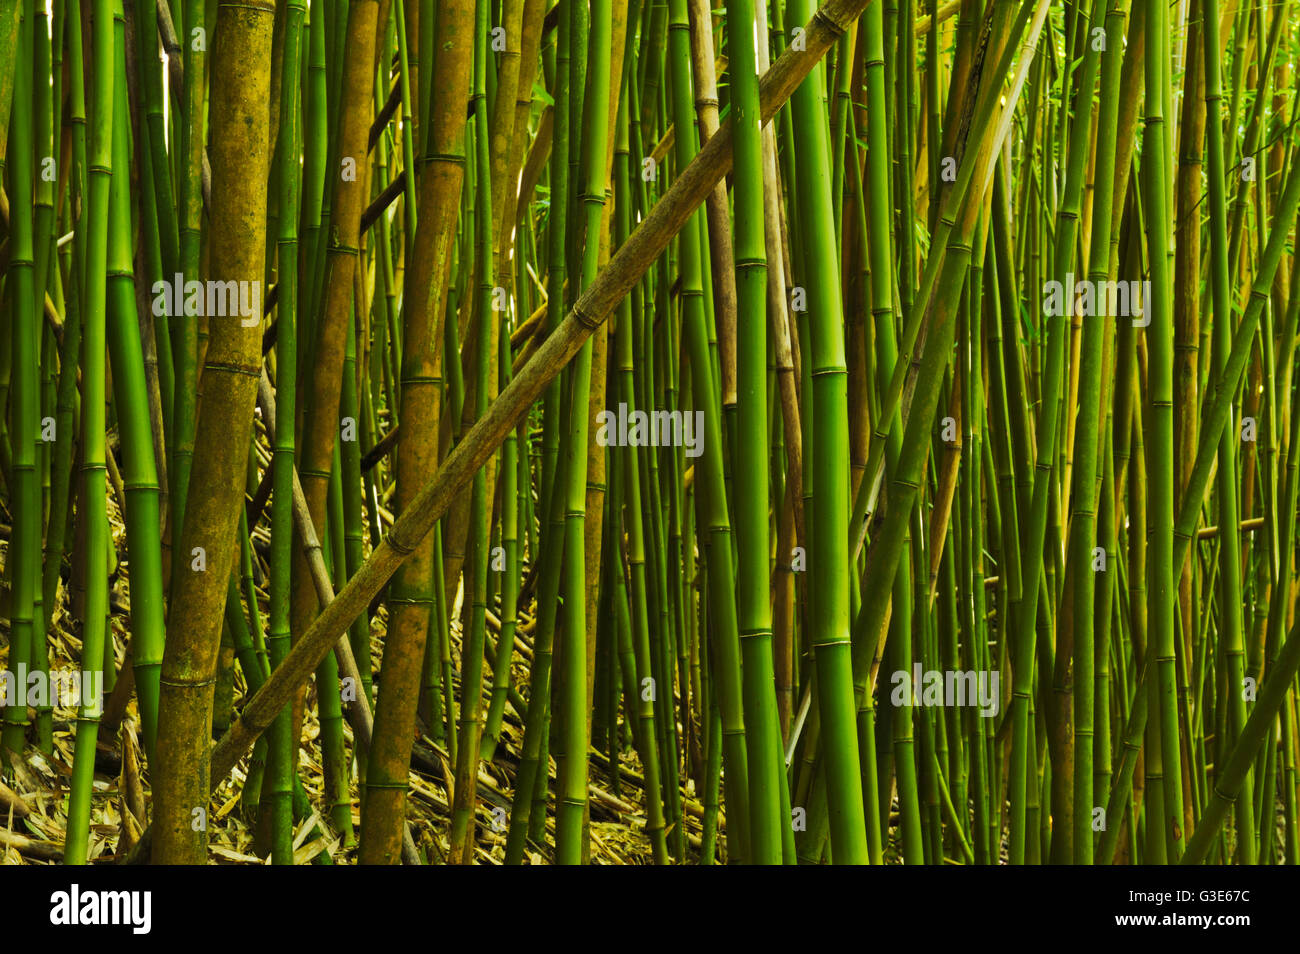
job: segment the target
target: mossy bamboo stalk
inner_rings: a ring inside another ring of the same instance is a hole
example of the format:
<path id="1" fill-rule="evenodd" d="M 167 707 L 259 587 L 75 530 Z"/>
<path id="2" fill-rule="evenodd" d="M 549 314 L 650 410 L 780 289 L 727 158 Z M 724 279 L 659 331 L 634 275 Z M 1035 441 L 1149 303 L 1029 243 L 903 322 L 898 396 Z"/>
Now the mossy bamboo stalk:
<path id="1" fill-rule="evenodd" d="M 196 427 L 193 505 L 188 504 L 180 548 L 191 560 L 172 588 L 171 636 L 164 651 L 159 711 L 158 768 L 154 778 L 156 835 L 152 851 L 156 863 L 205 863 L 207 838 L 208 771 L 212 692 L 226 583 L 235 556 L 230 546 L 243 494 L 248 435 L 261 359 L 260 333 L 236 316 L 216 320 L 204 367 L 205 407 Z M 211 212 L 214 230 L 220 237 L 211 247 L 212 280 L 261 282 L 265 256 L 265 185 L 270 153 L 265 126 L 258 118 L 265 109 L 270 87 L 269 54 L 274 13 L 270 3 L 218 3 L 211 104 L 213 194 Z M 182 607 L 185 624 L 177 617 L 175 607 Z"/>
<path id="2" fill-rule="evenodd" d="M 403 314 L 403 349 L 399 415 L 409 437 L 398 442 L 396 506 L 400 514 L 410 507 L 418 481 L 438 459 L 436 428 L 442 405 L 442 349 L 433 345 L 443 339 L 442 326 L 465 161 L 465 112 L 455 95 L 438 97 L 431 106 L 425 164 L 420 177 L 420 208 Z M 367 811 L 361 822 L 361 859 L 372 862 L 397 860 L 399 824 L 404 814 L 406 776 L 410 750 L 410 729 L 414 724 L 419 666 L 413 663 L 423 652 L 429 624 L 430 588 L 439 585 L 441 576 L 433 577 L 434 541 L 428 540 L 394 582 L 390 601 L 395 602 L 384 658 L 394 661 L 389 671 L 399 684 L 376 709 L 376 746 L 372 749 L 367 774 Z M 431 68 L 436 89 L 470 90 L 472 2 L 440 3 L 437 13 L 437 46 L 442 52 Z"/>

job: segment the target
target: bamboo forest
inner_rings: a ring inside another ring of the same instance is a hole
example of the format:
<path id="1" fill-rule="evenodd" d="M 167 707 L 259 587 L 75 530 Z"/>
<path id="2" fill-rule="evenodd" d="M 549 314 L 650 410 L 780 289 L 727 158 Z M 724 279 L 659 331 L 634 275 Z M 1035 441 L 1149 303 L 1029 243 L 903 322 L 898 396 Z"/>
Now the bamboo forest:
<path id="1" fill-rule="evenodd" d="M 0 0 L 0 863 L 32 866 L 449 864 L 1278 865 L 1300 862 L 1300 537 L 1300 258 L 1300 2 L 1283 0 L 796 0 L 153 0 Z"/>

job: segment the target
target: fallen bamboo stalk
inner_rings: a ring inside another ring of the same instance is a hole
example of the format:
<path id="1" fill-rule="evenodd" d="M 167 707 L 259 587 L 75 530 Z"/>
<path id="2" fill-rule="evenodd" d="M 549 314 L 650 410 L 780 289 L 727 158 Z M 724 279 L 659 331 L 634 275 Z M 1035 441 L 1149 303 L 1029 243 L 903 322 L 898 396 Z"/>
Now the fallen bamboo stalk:
<path id="1" fill-rule="evenodd" d="M 27 817 L 30 813 L 30 808 L 22 796 L 0 781 L 0 814 L 7 816 L 11 811 L 14 817 L 20 818 Z"/>
<path id="2" fill-rule="evenodd" d="M 58 860 L 62 858 L 64 853 L 64 847 L 60 843 L 36 840 L 21 834 L 4 829 L 0 829 L 0 847 L 11 848 L 28 857 L 43 860 Z"/>

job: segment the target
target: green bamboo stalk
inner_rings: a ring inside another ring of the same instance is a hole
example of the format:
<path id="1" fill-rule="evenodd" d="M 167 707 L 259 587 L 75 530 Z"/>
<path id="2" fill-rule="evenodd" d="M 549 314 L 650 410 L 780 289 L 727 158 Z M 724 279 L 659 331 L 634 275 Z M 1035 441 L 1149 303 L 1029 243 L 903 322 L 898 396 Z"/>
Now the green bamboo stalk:
<path id="1" fill-rule="evenodd" d="M 83 555 L 86 586 L 85 615 L 82 633 L 82 669 L 92 675 L 102 672 L 108 620 L 108 569 L 110 541 L 106 507 L 105 382 L 108 229 L 113 157 L 114 101 L 120 96 L 115 83 L 120 37 L 125 37 L 121 2 L 96 0 L 92 11 L 94 72 L 90 113 L 88 223 L 82 367 L 82 437 L 81 498 L 86 514 L 86 535 Z M 103 701 L 94 697 L 82 701 L 77 722 L 64 858 L 66 864 L 85 864 L 88 860 L 88 840 L 95 747 Z"/>
<path id="2" fill-rule="evenodd" d="M 129 179 L 124 170 L 130 170 L 129 145 L 130 126 L 127 99 L 118 95 L 114 101 L 113 167 L 125 173 L 114 176 L 110 190 L 107 264 L 108 344 L 112 361 L 114 402 L 124 461 L 122 469 L 126 490 L 127 541 L 131 579 L 131 649 L 146 755 L 153 760 L 157 733 L 161 667 L 165 639 L 159 479 L 155 459 L 131 255 Z M 115 84 L 118 89 L 127 89 L 124 64 Z"/>
<path id="3" fill-rule="evenodd" d="M 288 652 L 290 637 L 290 609 L 293 527 L 293 477 L 295 438 L 297 363 L 299 183 L 299 157 L 301 150 L 301 120 L 296 84 L 282 82 L 280 110 L 280 156 L 279 233 L 277 237 L 278 286 L 276 365 L 277 380 L 285 385 L 279 389 L 272 454 L 273 481 L 271 523 L 270 625 L 267 640 L 271 668 L 279 666 Z M 272 860 L 277 864 L 293 863 L 291 793 L 295 767 L 291 709 L 287 707 L 278 714 L 269 741 L 269 798 L 265 801 L 270 812 Z M 297 76 L 301 70 L 306 5 L 296 0 L 287 8 L 282 67 L 287 76 Z"/>
<path id="4" fill-rule="evenodd" d="M 805 146 L 797 174 L 803 242 L 807 244 L 809 263 L 817 271 L 810 275 L 810 335 L 813 347 L 808 360 L 814 383 L 813 401 L 818 413 L 816 439 L 812 444 L 811 464 L 814 470 L 811 557 L 812 640 L 818 679 L 818 700 L 824 751 L 833 858 L 838 864 L 861 864 L 867 861 L 866 827 L 863 807 L 849 636 L 848 540 L 843 531 L 843 515 L 849 511 L 847 385 L 839 282 L 828 177 L 830 169 L 828 138 L 815 79 L 802 84 L 791 99 L 795 129 Z M 811 3 L 801 2 L 790 10 L 799 20 L 811 13 Z"/>
<path id="5" fill-rule="evenodd" d="M 723 473 L 722 431 L 718 407 L 712 399 L 714 384 L 704 312 L 701 257 L 698 226 L 692 223 L 683 230 L 680 241 L 683 312 L 682 324 L 688 350 L 693 384 L 703 410 L 703 493 L 696 498 L 700 501 L 699 525 L 707 528 L 710 639 L 716 640 L 714 648 L 723 731 L 724 762 L 727 768 L 728 804 L 732 805 L 729 833 L 736 835 L 736 843 L 728 846 L 732 860 L 746 861 L 750 858 L 749 833 L 747 750 L 743 712 L 739 638 L 736 611 L 731 535 Z M 672 112 L 677 131 L 675 146 L 677 163 L 684 169 L 696 155 L 690 92 L 685 80 L 689 61 L 687 16 L 684 0 L 670 2 L 669 54 L 675 78 L 672 88 Z"/>
<path id="6" fill-rule="evenodd" d="M 1143 196 L 1150 256 L 1152 299 L 1147 305 L 1151 322 L 1148 336 L 1150 409 L 1152 438 L 1148 444 L 1152 534 L 1149 598 L 1150 645 L 1156 670 L 1155 688 L 1164 784 L 1165 810 L 1168 818 L 1164 833 L 1170 862 L 1177 860 L 1182 850 L 1182 774 L 1176 699 L 1174 645 L 1174 575 L 1181 567 L 1174 567 L 1173 517 L 1174 513 L 1173 462 L 1171 277 L 1168 272 L 1168 154 L 1163 100 L 1169 95 L 1168 63 L 1159 56 L 1148 55 L 1145 62 L 1146 101 L 1145 134 L 1156 145 L 1143 153 Z M 1164 5 L 1148 3 L 1148 36 L 1164 37 Z"/>
<path id="7" fill-rule="evenodd" d="M 1096 501 L 1099 481 L 1103 351 L 1106 329 L 1101 321 L 1084 319 L 1078 389 L 1079 408 L 1073 454 L 1071 498 L 1070 559 L 1074 568 L 1073 606 L 1081 609 L 1073 617 L 1073 863 L 1090 865 L 1093 861 L 1094 748 L 1096 652 L 1093 607 L 1097 584 L 1095 549 L 1098 542 Z M 1076 125 L 1071 131 L 1071 147 L 1081 152 L 1088 144 L 1088 133 L 1079 120 L 1087 122 L 1093 86 L 1099 65 L 1103 70 L 1095 161 L 1102 170 L 1113 166 L 1115 140 L 1110 131 L 1117 116 L 1120 44 L 1103 33 L 1108 56 L 1086 55 L 1079 90 L 1084 99 L 1076 107 Z M 1091 282 L 1104 282 L 1109 272 L 1109 248 L 1113 177 L 1103 177 L 1094 190 L 1091 240 L 1088 261 Z M 1104 18 L 1104 0 L 1094 2 L 1089 23 Z M 1098 44 L 1089 42 L 1088 49 L 1093 52 Z"/>
<path id="8" fill-rule="evenodd" d="M 33 0 L 24 0 L 17 38 L 20 54 L 13 86 L 12 136 L 9 144 L 11 189 L 8 281 L 10 304 L 13 409 L 8 433 L 13 465 L 7 478 L 12 504 L 16 508 L 14 533 L 6 566 L 12 585 L 12 618 L 9 664 L 15 670 L 33 658 L 33 646 L 43 646 L 43 628 L 37 628 L 36 605 L 38 601 L 41 499 L 37 468 L 39 333 L 41 313 L 36 305 L 33 235 L 33 125 L 32 76 L 25 63 L 34 61 L 36 16 Z M 21 755 L 29 719 L 25 705 L 6 705 L 0 743 L 7 764 L 11 753 Z M 111 87 L 112 75 L 101 81 Z"/>
<path id="9" fill-rule="evenodd" d="M 736 387 L 738 403 L 735 438 L 736 537 L 739 559 L 736 600 L 742 659 L 744 709 L 749 773 L 750 861 L 760 864 L 779 864 L 785 823 L 781 810 L 781 789 L 786 785 L 776 704 L 768 566 L 769 536 L 768 452 L 766 271 L 761 130 L 759 107 L 756 32 L 740 30 L 733 37 L 729 67 L 732 83 L 736 208 L 734 235 L 738 324 L 736 338 Z M 729 23 L 749 24 L 756 16 L 752 0 L 728 0 Z"/>
<path id="10" fill-rule="evenodd" d="M 1214 341 L 1210 359 L 1212 374 L 1217 381 L 1223 376 L 1232 334 L 1229 305 L 1230 297 L 1223 129 L 1221 118 L 1222 84 L 1217 31 L 1207 30 L 1203 34 L 1206 83 L 1205 94 L 1208 117 L 1206 132 L 1210 251 L 1210 286 Z M 1243 693 L 1235 688 L 1243 685 L 1244 669 L 1240 542 L 1237 535 L 1229 532 L 1221 537 L 1219 589 L 1219 638 L 1227 670 L 1227 731 L 1221 753 L 1238 738 L 1247 717 Z M 1219 526 L 1232 527 L 1238 523 L 1236 436 L 1224 428 L 1218 440 L 1219 466 L 1216 480 Z M 1242 779 L 1242 796 L 1236 804 L 1235 813 L 1240 862 L 1244 864 L 1254 863 L 1255 830 L 1253 781 L 1249 773 Z M 1219 0 L 1202 0 L 1202 14 L 1208 23 L 1219 23 Z"/>

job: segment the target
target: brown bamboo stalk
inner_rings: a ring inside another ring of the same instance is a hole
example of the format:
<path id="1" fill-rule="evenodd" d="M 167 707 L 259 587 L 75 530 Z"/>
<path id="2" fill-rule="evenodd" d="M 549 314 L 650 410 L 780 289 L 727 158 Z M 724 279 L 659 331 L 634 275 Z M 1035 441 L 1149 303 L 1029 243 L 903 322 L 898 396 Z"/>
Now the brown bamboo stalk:
<path id="1" fill-rule="evenodd" d="M 445 91 L 468 91 L 473 45 L 474 0 L 446 0 L 437 10 L 433 88 L 444 92 L 431 103 L 428 150 L 431 157 L 420 177 L 419 214 L 410 267 L 406 273 L 400 420 L 405 425 L 396 456 L 397 489 L 394 505 L 400 523 L 407 518 L 421 480 L 438 463 L 438 424 L 442 416 L 442 325 L 464 174 L 465 124 L 464 98 Z M 406 785 L 433 587 L 442 582 L 433 580 L 433 538 L 425 536 L 404 552 L 413 558 L 395 577 L 390 597 L 389 627 L 383 655 L 384 691 L 380 693 L 367 774 L 367 804 L 362 818 L 359 860 L 363 863 L 396 863 L 405 810 Z M 378 588 L 361 602 L 365 606 Z"/>
<path id="2" fill-rule="evenodd" d="M 328 249 L 324 313 L 317 322 L 313 362 L 303 419 L 299 471 L 313 526 L 324 526 L 330 475 L 333 465 L 335 444 L 339 431 L 339 409 L 345 346 L 352 314 L 354 283 L 361 241 L 360 221 L 368 193 L 367 141 L 373 97 L 375 47 L 378 28 L 379 0 L 356 0 L 349 6 L 339 133 L 339 168 L 326 172 L 334 178 L 331 230 L 333 238 Z M 318 609 L 309 568 L 300 549 L 295 550 L 291 634 L 304 633 Z M 303 698 L 294 699 L 293 740 L 301 736 Z"/>
<path id="3" fill-rule="evenodd" d="M 208 561 L 204 570 L 183 572 L 173 586 L 173 614 L 162 665 L 154 802 L 157 835 L 153 847 L 153 861 L 165 864 L 204 864 L 207 859 L 207 812 L 212 707 L 224 607 L 245 487 L 249 432 L 261 362 L 261 335 L 256 323 L 246 328 L 238 316 L 215 319 L 205 359 L 203 401 L 197 425 L 192 485 L 181 544 L 187 555 L 202 547 Z M 261 282 L 265 260 L 266 190 L 270 157 L 266 119 L 274 6 L 269 0 L 223 0 L 218 5 L 211 102 L 214 194 L 211 209 L 210 274 L 214 280 Z"/>
<path id="4" fill-rule="evenodd" d="M 737 304 L 729 205 L 725 180 L 719 180 L 706 200 L 706 206 L 715 318 L 717 329 L 721 373 L 720 379 L 723 412 L 736 406 L 736 364 Z M 719 125 L 719 109 L 711 8 L 710 0 L 688 0 L 692 70 L 696 92 L 696 107 L 701 145 L 717 133 Z"/>

